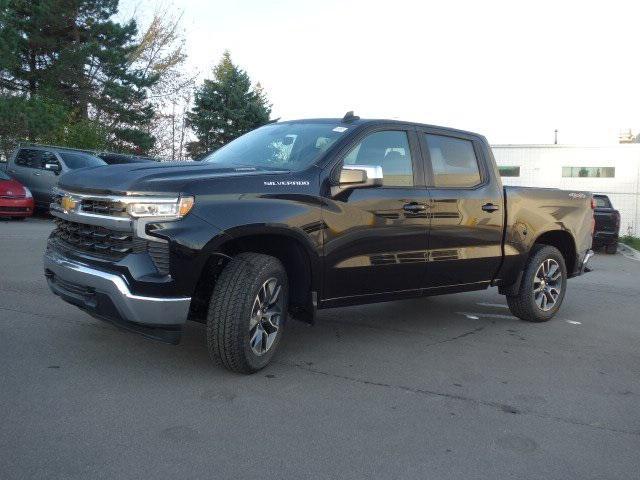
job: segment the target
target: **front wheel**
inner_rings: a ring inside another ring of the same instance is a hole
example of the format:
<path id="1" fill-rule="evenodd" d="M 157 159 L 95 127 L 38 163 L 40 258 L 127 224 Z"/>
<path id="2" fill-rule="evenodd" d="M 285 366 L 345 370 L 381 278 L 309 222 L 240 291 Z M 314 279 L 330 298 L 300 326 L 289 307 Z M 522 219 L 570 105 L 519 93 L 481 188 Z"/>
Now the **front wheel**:
<path id="1" fill-rule="evenodd" d="M 221 364 L 229 370 L 241 373 L 253 373 L 265 367 L 273 356 L 281 339 L 284 325 L 287 316 L 288 296 L 288 284 L 286 272 L 280 261 L 274 257 L 255 253 L 241 253 L 232 259 L 217 279 L 210 301 L 207 317 L 207 344 L 210 355 L 216 363 Z"/>
<path id="2" fill-rule="evenodd" d="M 563 256 L 557 248 L 545 245 L 537 245 L 532 248 L 531 254 L 525 266 L 519 290 L 516 295 L 507 295 L 507 303 L 512 314 L 523 320 L 533 322 L 544 322 L 550 320 L 558 311 L 564 298 L 567 281 L 567 272 Z"/>

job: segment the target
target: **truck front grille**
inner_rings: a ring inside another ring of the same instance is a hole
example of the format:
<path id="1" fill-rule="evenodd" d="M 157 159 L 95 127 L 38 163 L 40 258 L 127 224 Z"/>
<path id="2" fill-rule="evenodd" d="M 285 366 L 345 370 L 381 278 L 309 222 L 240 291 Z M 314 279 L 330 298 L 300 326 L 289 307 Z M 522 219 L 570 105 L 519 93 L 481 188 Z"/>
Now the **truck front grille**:
<path id="1" fill-rule="evenodd" d="M 148 241 L 134 236 L 132 232 L 125 232 L 113 230 L 104 227 L 78 223 L 62 219 L 55 218 L 56 227 L 51 236 L 51 241 L 56 243 L 59 249 L 70 251 L 77 251 L 95 256 L 104 260 L 117 261 L 132 253 L 142 253 L 147 252 L 151 258 L 156 268 L 161 275 L 168 275 L 170 270 L 169 251 L 169 245 L 165 242 Z"/>
<path id="2" fill-rule="evenodd" d="M 84 212 L 100 215 L 117 216 L 123 217 L 127 216 L 126 205 L 121 202 L 104 199 L 96 199 L 88 198 L 81 200 L 81 210 Z"/>
<path id="3" fill-rule="evenodd" d="M 164 275 L 168 275 L 170 272 L 169 244 L 164 242 L 155 242 L 151 241 L 147 243 L 147 250 L 152 259 L 155 266 L 160 274 Z"/>
<path id="4" fill-rule="evenodd" d="M 108 229 L 104 227 L 82 224 L 57 218 L 55 219 L 56 227 L 53 233 L 53 238 L 83 252 L 88 253 L 115 260 L 119 259 L 130 253 L 140 253 L 145 251 L 147 242 L 146 240 L 135 238 L 131 232 L 124 232 Z"/>

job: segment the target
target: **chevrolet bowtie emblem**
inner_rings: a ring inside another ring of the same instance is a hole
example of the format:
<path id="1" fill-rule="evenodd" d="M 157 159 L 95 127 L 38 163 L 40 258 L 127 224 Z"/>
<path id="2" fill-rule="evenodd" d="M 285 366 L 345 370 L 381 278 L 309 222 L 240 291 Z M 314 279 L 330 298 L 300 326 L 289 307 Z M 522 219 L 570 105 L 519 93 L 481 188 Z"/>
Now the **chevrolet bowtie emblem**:
<path id="1" fill-rule="evenodd" d="M 72 197 L 68 196 L 64 196 L 61 200 L 61 206 L 65 212 L 71 211 L 75 209 L 77 202 Z"/>

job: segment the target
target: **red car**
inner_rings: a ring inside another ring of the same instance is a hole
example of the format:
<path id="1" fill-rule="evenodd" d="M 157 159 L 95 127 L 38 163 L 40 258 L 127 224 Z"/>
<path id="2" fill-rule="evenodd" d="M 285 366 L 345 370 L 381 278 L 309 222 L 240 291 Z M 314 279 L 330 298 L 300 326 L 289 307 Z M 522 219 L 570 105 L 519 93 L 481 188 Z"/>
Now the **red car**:
<path id="1" fill-rule="evenodd" d="M 0 217 L 10 217 L 16 219 L 21 219 L 33 215 L 34 205 L 34 201 L 31 193 L 28 188 L 10 177 L 4 172 L 0 171 Z"/>

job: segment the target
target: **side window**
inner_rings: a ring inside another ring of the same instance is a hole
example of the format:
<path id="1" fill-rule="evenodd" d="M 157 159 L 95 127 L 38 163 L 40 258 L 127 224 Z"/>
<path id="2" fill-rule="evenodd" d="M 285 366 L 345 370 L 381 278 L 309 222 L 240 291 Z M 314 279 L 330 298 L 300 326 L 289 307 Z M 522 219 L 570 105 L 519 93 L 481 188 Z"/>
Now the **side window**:
<path id="1" fill-rule="evenodd" d="M 20 149 L 16 157 L 15 162 L 17 165 L 29 168 L 40 169 L 44 169 L 47 163 L 51 163 L 60 164 L 57 158 L 53 153 L 41 150 L 27 149 Z"/>
<path id="2" fill-rule="evenodd" d="M 16 165 L 23 166 L 23 167 L 39 169 L 42 168 L 43 151 L 39 150 L 25 149 L 20 149 L 16 157 L 15 161 Z"/>
<path id="3" fill-rule="evenodd" d="M 53 153 L 44 151 L 42 153 L 41 165 L 40 168 L 45 169 L 45 165 L 50 164 L 54 164 L 59 165 L 60 163 L 58 159 Z"/>
<path id="4" fill-rule="evenodd" d="M 430 156 L 434 177 L 434 185 L 437 187 L 472 187 L 481 183 L 481 179 L 478 162 L 475 153 L 472 141 L 446 136 L 427 134 L 426 138 Z"/>
<path id="5" fill-rule="evenodd" d="M 344 165 L 360 165 L 381 166 L 383 173 L 383 186 L 414 186 L 411 154 L 407 134 L 403 131 L 380 131 L 369 135 L 354 147 L 344 159 Z"/>

